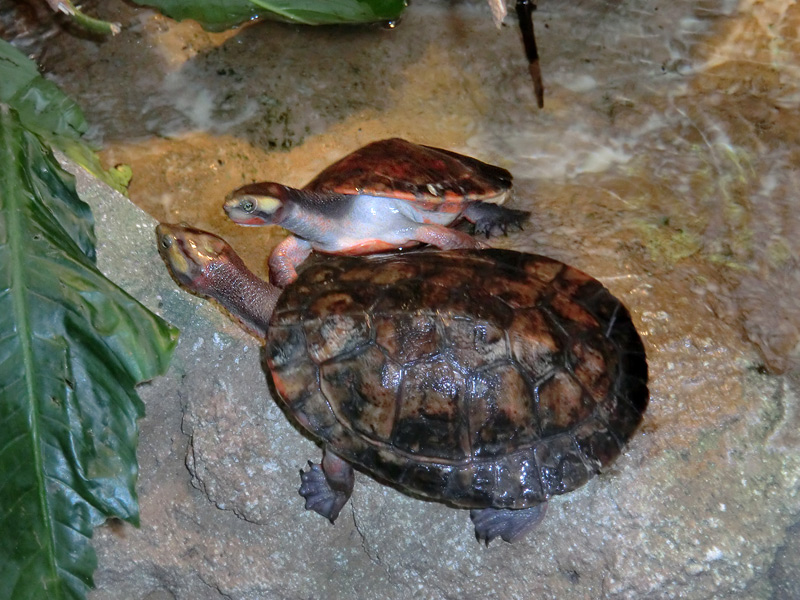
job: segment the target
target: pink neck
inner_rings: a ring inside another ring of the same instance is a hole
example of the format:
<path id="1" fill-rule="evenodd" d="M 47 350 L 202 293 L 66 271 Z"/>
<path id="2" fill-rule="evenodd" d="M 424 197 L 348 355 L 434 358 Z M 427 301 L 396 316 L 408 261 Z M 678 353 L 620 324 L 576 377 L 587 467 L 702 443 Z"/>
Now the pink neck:
<path id="1" fill-rule="evenodd" d="M 234 260 L 212 263 L 203 273 L 207 295 L 215 300 L 233 316 L 251 334 L 261 339 L 265 338 L 271 316 L 282 290 L 259 278 L 249 271 L 237 256 Z"/>

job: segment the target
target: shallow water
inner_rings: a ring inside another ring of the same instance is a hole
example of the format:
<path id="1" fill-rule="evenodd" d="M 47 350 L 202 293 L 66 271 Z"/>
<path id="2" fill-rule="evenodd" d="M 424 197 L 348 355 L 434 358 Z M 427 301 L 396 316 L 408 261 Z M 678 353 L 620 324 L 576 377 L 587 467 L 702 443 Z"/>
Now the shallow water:
<path id="1" fill-rule="evenodd" d="M 795 191 L 800 187 L 800 5 L 790 1 L 541 2 L 535 15 L 546 93 L 544 110 L 537 109 L 514 21 L 495 30 L 486 5 L 479 1 L 414 2 L 399 27 L 305 28 L 267 22 L 216 35 L 115 1 L 87 9 L 125 23 L 122 35 L 100 42 L 57 33 L 40 56 L 45 71 L 84 106 L 106 164 L 128 163 L 134 169 L 130 198 L 158 220 L 182 221 L 221 233 L 263 274 L 265 258 L 282 233 L 237 227 L 225 221 L 220 202 L 228 191 L 247 181 L 269 179 L 300 186 L 333 160 L 370 141 L 393 136 L 464 152 L 512 170 L 516 192 L 509 205 L 533 212 L 526 230 L 493 240 L 494 245 L 554 256 L 599 278 L 628 305 L 645 340 L 651 366 L 651 403 L 643 430 L 613 474 L 609 495 L 580 492 L 551 507 L 552 529 L 533 536 L 529 547 L 551 551 L 534 565 L 494 554 L 475 556 L 467 538 L 446 550 L 463 554 L 451 568 L 469 570 L 473 588 L 401 553 L 415 548 L 412 532 L 384 523 L 384 513 L 401 513 L 401 523 L 437 522 L 446 513 L 405 498 L 384 500 L 383 487 L 372 485 L 381 510 L 357 504 L 351 523 L 380 578 L 351 557 L 348 538 L 322 530 L 319 545 L 330 547 L 364 590 L 384 590 L 382 582 L 403 582 L 390 597 L 519 597 L 533 593 L 562 598 L 800 598 L 797 538 L 800 476 L 797 393 L 800 367 L 800 219 Z M 206 486 L 216 488 L 215 502 L 264 527 L 271 508 L 253 508 L 233 489 L 233 451 L 205 465 Z M 238 565 L 225 576 L 208 556 L 199 576 L 233 598 L 280 597 L 240 583 L 257 572 Z M 504 592 L 490 587 L 490 574 L 509 566 L 529 570 Z M 313 583 L 287 583 L 286 598 L 321 593 Z M 118 598 L 102 564 L 96 598 Z M 202 444 L 203 404 L 194 407 L 195 444 Z M 282 490 L 276 506 L 299 508 L 297 499 Z M 292 565 L 272 565 L 273 577 L 286 577 Z M 595 556 L 586 550 L 595 542 L 610 547 Z M 452 535 L 435 527 L 421 539 Z M 622 521 L 605 522 L 608 505 Z M 173 597 L 192 597 L 174 582 Z M 154 580 L 158 561 L 142 568 Z M 269 494 L 258 485 L 244 495 Z"/>

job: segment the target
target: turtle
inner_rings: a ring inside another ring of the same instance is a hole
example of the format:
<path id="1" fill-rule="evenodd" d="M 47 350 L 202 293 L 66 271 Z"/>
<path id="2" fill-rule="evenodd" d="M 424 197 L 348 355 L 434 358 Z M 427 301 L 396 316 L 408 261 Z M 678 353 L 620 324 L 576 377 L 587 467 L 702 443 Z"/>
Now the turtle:
<path id="1" fill-rule="evenodd" d="M 293 233 L 274 249 L 269 259 L 270 279 L 282 288 L 296 278 L 296 267 L 313 251 L 359 255 L 425 243 L 444 249 L 478 248 L 483 245 L 467 233 L 446 227 L 464 218 L 474 224 L 476 233 L 488 236 L 497 230 L 505 232 L 510 226 L 521 227 L 529 212 L 499 206 L 510 194 L 513 178 L 508 170 L 451 151 L 417 144 L 396 137 L 373 142 L 353 152 L 326 168 L 300 190 L 273 182 L 262 182 L 243 185 L 227 195 L 224 205 L 225 213 L 236 223 L 250 226 L 279 225 Z"/>
<path id="2" fill-rule="evenodd" d="M 500 249 L 441 251 L 425 249 L 357 257 L 343 255 L 319 257 L 302 265 L 297 279 L 284 290 L 254 276 L 224 239 L 186 226 L 158 225 L 159 250 L 176 282 L 191 293 L 216 301 L 262 343 L 262 362 L 273 396 L 289 418 L 323 447 L 323 460 L 300 470 L 305 507 L 334 522 L 353 491 L 355 468 L 410 495 L 469 510 L 478 541 L 517 540 L 543 517 L 548 498 L 579 488 L 618 456 L 642 420 L 648 401 L 648 370 L 644 347 L 626 308 L 601 283 L 573 267 L 547 257 Z"/>

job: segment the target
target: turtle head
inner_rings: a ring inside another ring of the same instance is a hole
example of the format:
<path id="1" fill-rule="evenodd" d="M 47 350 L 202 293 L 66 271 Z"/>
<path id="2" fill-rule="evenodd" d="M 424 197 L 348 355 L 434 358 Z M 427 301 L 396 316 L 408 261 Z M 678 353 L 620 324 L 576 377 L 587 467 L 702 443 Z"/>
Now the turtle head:
<path id="1" fill-rule="evenodd" d="M 170 273 L 179 285 L 192 292 L 207 296 L 207 290 L 209 271 L 221 264 L 230 263 L 233 250 L 224 240 L 208 232 L 186 226 L 162 223 L 157 226 L 158 250 Z"/>
<path id="2" fill-rule="evenodd" d="M 261 182 L 245 185 L 235 190 L 228 195 L 224 204 L 224 209 L 228 217 L 235 222 L 242 225 L 259 226 L 274 224 L 279 224 L 282 213 L 281 209 L 291 195 L 292 190 L 286 186 L 272 182 Z"/>
<path id="3" fill-rule="evenodd" d="M 196 295 L 214 300 L 247 331 L 261 340 L 265 338 L 270 318 L 281 290 L 262 280 L 248 270 L 244 263 L 227 242 L 213 234 L 187 226 L 161 223 L 157 226 L 158 250 L 174 280 L 183 288 Z"/>

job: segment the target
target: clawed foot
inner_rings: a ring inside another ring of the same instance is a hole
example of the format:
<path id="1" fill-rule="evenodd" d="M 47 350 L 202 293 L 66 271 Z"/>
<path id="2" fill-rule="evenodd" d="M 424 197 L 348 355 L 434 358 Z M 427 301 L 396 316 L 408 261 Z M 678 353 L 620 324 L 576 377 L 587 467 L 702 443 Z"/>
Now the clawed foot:
<path id="1" fill-rule="evenodd" d="M 306 510 L 312 510 L 325 517 L 333 524 L 352 493 L 354 482 L 354 473 L 351 466 L 332 452 L 325 450 L 321 465 L 308 461 L 309 471 L 300 470 L 301 484 L 299 492 L 306 500 L 305 506 Z"/>
<path id="2" fill-rule="evenodd" d="M 333 524 L 350 496 L 342 492 L 334 491 L 330 486 L 320 465 L 308 461 L 309 471 L 300 470 L 301 484 L 299 492 L 305 499 L 305 509 L 312 510 L 325 517 Z"/>
<path id="3" fill-rule="evenodd" d="M 474 225 L 474 234 L 478 235 L 482 234 L 488 237 L 498 232 L 505 234 L 511 228 L 522 229 L 523 223 L 530 217 L 530 212 L 506 207 L 486 202 L 474 202 L 465 209 L 463 216 Z"/>
<path id="4" fill-rule="evenodd" d="M 485 235 L 487 238 L 493 235 L 501 233 L 507 235 L 509 228 L 513 228 L 517 230 L 522 230 L 524 222 L 529 218 L 530 212 L 513 209 L 503 208 L 502 212 L 489 216 L 479 218 L 474 223 L 474 235 Z"/>
<path id="5" fill-rule="evenodd" d="M 475 534 L 478 541 L 484 541 L 487 546 L 495 537 L 500 537 L 507 542 L 511 542 L 523 536 L 542 520 L 546 512 L 547 502 L 527 509 L 498 509 L 494 508 L 474 509 L 469 512 L 475 528 Z"/>

